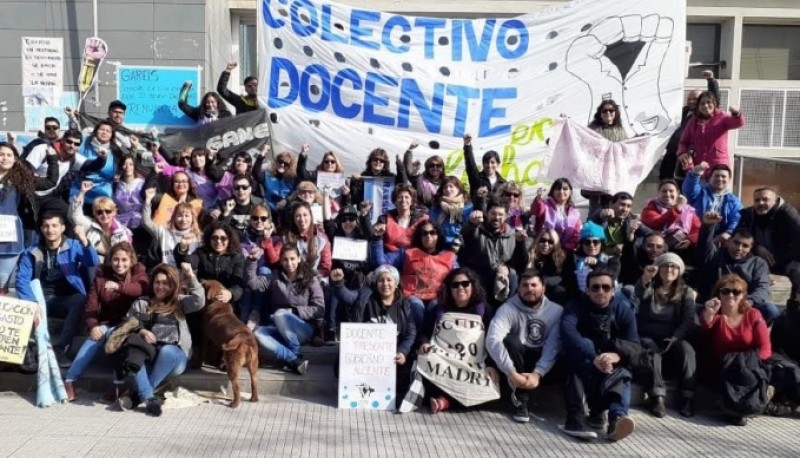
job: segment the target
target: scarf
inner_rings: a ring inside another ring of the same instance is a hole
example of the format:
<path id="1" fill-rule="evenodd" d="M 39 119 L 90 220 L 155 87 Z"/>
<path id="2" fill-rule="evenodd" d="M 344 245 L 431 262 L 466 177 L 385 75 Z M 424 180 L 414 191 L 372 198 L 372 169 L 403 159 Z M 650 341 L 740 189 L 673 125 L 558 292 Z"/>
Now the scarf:
<path id="1" fill-rule="evenodd" d="M 92 137 L 90 143 L 92 146 L 95 153 L 95 157 L 100 156 L 96 153 L 101 150 L 101 149 L 107 151 L 107 154 L 111 154 L 111 150 L 110 143 L 101 143 L 96 137 Z M 93 157 L 89 159 L 94 159 Z"/>
<path id="2" fill-rule="evenodd" d="M 433 182 L 423 174 L 418 178 L 416 187 L 418 194 L 421 198 L 424 204 L 428 205 L 432 202 L 435 195 L 441 183 L 441 179 L 438 184 Z"/>
<path id="3" fill-rule="evenodd" d="M 463 213 L 465 202 L 464 194 L 459 195 L 454 197 L 448 197 L 442 196 L 439 206 L 441 207 L 442 213 L 439 218 L 439 222 L 440 226 L 444 222 L 444 218 L 449 216 L 449 223 L 460 223 L 463 218 Z"/>

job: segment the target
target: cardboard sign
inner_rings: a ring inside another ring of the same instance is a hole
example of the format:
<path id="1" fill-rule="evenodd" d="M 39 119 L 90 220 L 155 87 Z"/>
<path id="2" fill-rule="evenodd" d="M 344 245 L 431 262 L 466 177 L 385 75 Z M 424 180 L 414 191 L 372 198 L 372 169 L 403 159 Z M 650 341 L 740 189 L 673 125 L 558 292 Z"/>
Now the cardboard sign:
<path id="1" fill-rule="evenodd" d="M 346 183 L 346 178 L 344 173 L 336 173 L 317 171 L 317 186 L 320 191 L 324 193 L 324 189 L 327 185 L 330 191 L 331 198 L 338 198 L 341 194 L 341 189 Z"/>
<path id="2" fill-rule="evenodd" d="M 32 329 L 35 312 L 38 307 L 37 303 L 1 296 L 0 301 L 0 362 L 5 362 L 13 364 L 22 364 Z"/>
<path id="3" fill-rule="evenodd" d="M 194 126 L 196 122 L 183 114 L 178 107 L 178 99 L 181 88 L 186 81 L 193 83 L 189 93 L 188 104 L 193 105 L 199 105 L 200 71 L 198 67 L 127 66 L 121 65 L 117 73 L 117 99 L 124 100 L 127 105 L 125 122 L 126 126 L 149 127 L 157 126 L 166 127 Z"/>
<path id="4" fill-rule="evenodd" d="M 356 240 L 344 237 L 335 237 L 333 242 L 332 259 L 352 261 L 366 261 L 368 254 L 368 241 L 364 240 Z"/>
<path id="5" fill-rule="evenodd" d="M 338 408 L 347 409 L 395 410 L 396 394 L 396 366 L 394 360 L 397 347 L 397 326 L 393 324 L 355 323 L 342 323 L 341 328 L 338 399 Z"/>
<path id="6" fill-rule="evenodd" d="M 18 234 L 17 230 L 18 224 L 18 216 L 14 215 L 0 215 L 0 242 L 17 242 L 21 234 Z"/>

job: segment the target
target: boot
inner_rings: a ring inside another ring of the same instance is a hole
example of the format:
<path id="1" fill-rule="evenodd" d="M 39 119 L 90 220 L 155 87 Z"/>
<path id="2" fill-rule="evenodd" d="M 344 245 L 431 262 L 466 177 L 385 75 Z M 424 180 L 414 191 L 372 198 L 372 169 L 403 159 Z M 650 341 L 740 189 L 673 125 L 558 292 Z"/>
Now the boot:
<path id="1" fill-rule="evenodd" d="M 71 381 L 66 381 L 68 382 L 64 382 L 64 386 L 67 398 L 66 397 L 67 402 L 71 402 L 75 401 L 76 397 L 73 382 Z"/>
<path id="2" fill-rule="evenodd" d="M 683 405 L 680 411 L 680 415 L 687 418 L 692 417 L 695 415 L 694 409 L 694 399 L 688 397 L 684 399 Z"/>
<path id="3" fill-rule="evenodd" d="M 651 407 L 651 413 L 657 418 L 662 418 L 666 416 L 666 410 L 664 396 L 655 396 L 653 401 L 653 405 Z"/>

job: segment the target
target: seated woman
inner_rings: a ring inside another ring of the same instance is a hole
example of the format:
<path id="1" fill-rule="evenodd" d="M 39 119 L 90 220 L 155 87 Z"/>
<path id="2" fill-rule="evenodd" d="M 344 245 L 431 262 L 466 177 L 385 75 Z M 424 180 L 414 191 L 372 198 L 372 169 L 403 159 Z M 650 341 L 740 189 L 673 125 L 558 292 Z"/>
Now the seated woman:
<path id="1" fill-rule="evenodd" d="M 265 239 L 270 239 L 274 231 L 274 227 L 269 210 L 264 204 L 258 204 L 251 210 L 250 214 L 249 223 L 240 242 L 242 254 L 246 258 L 255 247 L 260 249 Z M 264 299 L 264 295 L 250 289 L 247 285 L 247 280 L 245 277 L 245 286 L 242 297 L 239 303 L 239 317 L 242 322 L 246 323 L 255 305 L 263 303 Z M 256 270 L 258 275 L 270 275 L 271 271 L 267 266 L 263 251 L 256 261 Z"/>
<path id="2" fill-rule="evenodd" d="M 72 402 L 76 399 L 74 385 L 105 343 L 107 337 L 128 313 L 134 301 L 149 292 L 150 281 L 144 266 L 138 260 L 132 245 L 127 242 L 120 242 L 111 247 L 102 268 L 97 270 L 88 295 L 84 315 L 89 338 L 84 341 L 66 374 L 64 384 L 68 401 Z"/>
<path id="3" fill-rule="evenodd" d="M 310 205 L 304 202 L 295 205 L 291 214 L 291 224 L 288 230 L 282 238 L 265 238 L 262 244 L 265 254 L 265 258 L 268 265 L 274 265 L 279 261 L 281 248 L 284 244 L 293 244 L 297 246 L 302 259 L 308 263 L 316 274 L 323 278 L 329 275 L 332 263 L 331 256 L 331 244 L 323 231 L 319 229 L 313 218 Z"/>
<path id="4" fill-rule="evenodd" d="M 723 358 L 728 354 L 753 351 L 757 353 L 760 360 L 765 361 L 772 356 L 771 342 L 766 324 L 759 311 L 751 306 L 746 296 L 747 284 L 743 279 L 734 274 L 729 274 L 721 277 L 715 285 L 711 299 L 706 301 L 704 309 L 700 315 L 701 329 L 710 337 L 710 348 L 713 364 L 717 370 L 713 375 L 719 376 Z M 726 417 L 733 425 L 746 426 L 747 417 L 735 412 L 726 411 Z"/>
<path id="5" fill-rule="evenodd" d="M 433 198 L 431 209 L 429 214 L 430 220 L 435 222 L 442 232 L 444 243 L 446 247 L 451 247 L 454 241 L 461 237 L 461 227 L 468 222 L 469 216 L 473 210 L 473 205 L 469 201 L 469 196 L 460 180 L 454 176 L 448 176 L 443 179 L 439 188 Z"/>
<path id="6" fill-rule="evenodd" d="M 543 229 L 555 229 L 561 240 L 561 245 L 564 250 L 570 252 L 574 251 L 577 247 L 582 226 L 582 221 L 580 213 L 573 203 L 571 198 L 573 190 L 571 183 L 567 178 L 559 178 L 554 181 L 549 191 L 547 201 L 543 200 L 541 189 L 537 190 L 537 194 L 531 206 L 530 215 L 535 218 L 534 233 L 538 234 Z"/>
<path id="7" fill-rule="evenodd" d="M 152 203 L 156 193 L 155 188 L 145 189 L 145 201 L 142 213 L 142 227 L 153 236 L 153 242 L 145 260 L 145 264 L 149 269 L 160 263 L 175 265 L 174 251 L 178 244 L 185 241 L 191 253 L 199 246 L 202 233 L 199 228 L 198 220 L 191 205 L 185 202 L 177 204 L 168 223 L 164 226 L 155 224 L 151 216 Z"/>
<path id="8" fill-rule="evenodd" d="M 402 295 L 409 300 L 413 317 L 418 329 L 422 327 L 425 310 L 428 304 L 435 300 L 442 287 L 442 281 L 452 269 L 458 267 L 457 255 L 453 251 L 445 249 L 444 239 L 439 228 L 429 220 L 419 225 L 414 233 L 411 246 L 394 252 L 385 251 L 380 239 L 370 241 L 371 261 L 375 267 L 388 264 L 402 271 L 401 280 Z"/>
<path id="9" fill-rule="evenodd" d="M 692 247 L 697 244 L 701 223 L 693 207 L 687 204 L 686 198 L 681 195 L 676 180 L 666 179 L 660 182 L 659 189 L 659 197 L 648 201 L 641 215 L 641 222 L 652 231 L 662 234 L 670 251 L 678 253 L 688 264 L 693 258 Z"/>
<path id="10" fill-rule="evenodd" d="M 171 219 L 176 206 L 181 203 L 187 203 L 191 205 L 195 218 L 200 218 L 204 207 L 204 202 L 199 197 L 196 191 L 194 183 L 186 172 L 177 172 L 170 179 L 168 188 L 161 192 L 157 192 L 153 200 L 153 206 L 155 209 L 152 219 L 154 223 L 165 227 Z M 158 190 L 158 173 L 156 168 L 153 173 L 149 176 L 144 186 L 145 190 L 153 188 Z"/>
<path id="11" fill-rule="evenodd" d="M 564 275 L 564 267 L 567 255 L 561 247 L 560 240 L 557 232 L 553 229 L 544 229 L 536 236 L 528 250 L 527 262 L 523 265 L 515 265 L 516 272 L 523 272 L 529 269 L 535 269 L 541 273 L 548 298 L 558 304 L 566 304 L 568 298 L 563 279 Z"/>
<path id="12" fill-rule="evenodd" d="M 86 237 L 95 248 L 102 263 L 111 246 L 121 242 L 127 242 L 132 243 L 132 234 L 130 230 L 116 219 L 117 207 L 113 200 L 107 197 L 99 197 L 92 203 L 92 213 L 95 219 L 90 219 L 83 214 L 84 197 L 94 186 L 91 181 L 86 180 L 81 183 L 80 191 L 70 205 L 70 219 L 74 225 L 83 227 L 86 231 Z"/>
<path id="13" fill-rule="evenodd" d="M 438 303 L 428 308 L 425 315 L 424 325 L 420 330 L 418 338 L 419 346 L 419 356 L 429 353 L 432 347 L 431 342 L 435 334 L 435 330 L 444 328 L 443 321 L 447 318 L 446 314 L 452 313 L 473 315 L 484 324 L 479 336 L 475 336 L 477 341 L 465 342 L 447 342 L 456 346 L 460 343 L 466 348 L 470 348 L 470 344 L 476 344 L 476 355 L 471 355 L 475 361 L 470 361 L 471 365 L 479 364 L 484 366 L 490 361 L 484 349 L 485 334 L 493 315 L 493 309 L 486 303 L 485 294 L 478 277 L 470 268 L 456 268 L 448 273 L 442 282 L 443 286 L 440 290 Z M 430 409 L 432 414 L 436 414 L 449 408 L 452 402 L 458 403 L 453 397 L 448 395 L 428 379 L 424 378 L 426 397 L 430 397 Z M 494 367 L 486 367 L 485 371 L 494 383 L 498 384 L 499 374 Z M 482 355 L 478 355 L 478 348 L 482 350 Z M 482 356 L 483 360 L 478 360 L 477 356 Z"/>
<path id="14" fill-rule="evenodd" d="M 620 270 L 620 258 L 616 256 L 609 256 L 603 253 L 603 243 L 605 239 L 605 232 L 601 226 L 589 221 L 583 225 L 580 234 L 580 244 L 574 252 L 568 255 L 563 268 L 564 275 L 563 279 L 565 289 L 569 298 L 576 298 L 586 290 L 586 278 L 589 272 L 600 268 L 608 272 L 615 282 L 618 277 Z M 617 296 L 622 299 L 621 295 Z"/>
<path id="15" fill-rule="evenodd" d="M 296 158 L 291 152 L 284 152 L 277 155 L 273 161 L 269 170 L 265 171 L 259 181 L 263 186 L 263 196 L 269 207 L 272 214 L 276 214 L 276 210 L 282 210 L 286 205 L 286 200 L 295 188 L 296 168 Z M 265 155 L 262 151 L 252 169 L 256 172 L 260 172 Z"/>
<path id="16" fill-rule="evenodd" d="M 248 254 L 246 268 L 247 286 L 254 291 L 268 293 L 267 307 L 263 312 L 255 306 L 247 322 L 248 327 L 253 330 L 260 347 L 271 357 L 278 360 L 285 370 L 302 375 L 307 371 L 309 362 L 300 357 L 301 346 L 310 341 L 314 333 L 316 322 L 324 315 L 324 303 L 322 287 L 319 279 L 313 272 L 308 263 L 302 260 L 298 247 L 292 244 L 286 244 L 281 247 L 279 265 L 274 269 L 271 276 L 256 275 L 256 263 L 261 253 L 261 249 L 255 248 Z M 261 323 L 268 322 L 265 318 L 271 318 L 271 324 L 261 326 Z"/>
<path id="17" fill-rule="evenodd" d="M 422 224 L 429 219 L 428 215 L 414 208 L 414 202 L 416 202 L 416 191 L 411 185 L 405 184 L 400 184 L 395 186 L 392 192 L 392 199 L 395 205 L 395 209 L 389 211 L 379 219 L 379 223 L 383 220 L 385 227 L 385 234 L 383 238 L 386 251 L 396 251 L 410 245 L 411 239 L 418 225 Z"/>
<path id="18" fill-rule="evenodd" d="M 188 284 L 188 295 L 181 294 L 182 288 L 179 271 L 174 267 L 162 264 L 155 267 L 151 273 L 151 293 L 149 297 L 142 297 L 134 302 L 126 316 L 136 318 L 142 327 L 138 334 L 145 342 L 156 347 L 156 355 L 152 363 L 143 365 L 134 378 L 136 392 L 129 396 L 123 395 L 118 398 L 117 403 L 122 410 L 131 410 L 143 401 L 146 402 L 146 411 L 149 415 L 161 416 L 163 401 L 154 395 L 154 390 L 167 378 L 179 375 L 184 372 L 192 349 L 192 339 L 185 318 L 188 314 L 201 310 L 205 305 L 205 297 L 204 290 L 189 264 L 183 263 L 180 268 Z"/>
<path id="19" fill-rule="evenodd" d="M 653 400 L 651 411 L 655 417 L 661 418 L 666 415 L 664 373 L 674 372 L 680 376 L 681 390 L 683 401 L 680 414 L 685 417 L 694 416 L 695 373 L 697 365 L 695 351 L 688 339 L 694 330 L 695 304 L 696 293 L 684 283 L 682 276 L 684 272 L 684 264 L 680 257 L 673 253 L 667 253 L 656 258 L 655 264 L 646 267 L 642 276 L 635 286 L 635 295 L 638 305 L 637 326 L 640 337 L 640 342 L 643 347 L 654 351 L 653 365 L 650 369 L 652 376 L 650 387 Z"/>
<path id="20" fill-rule="evenodd" d="M 383 265 L 371 272 L 373 285 L 356 291 L 345 287 L 343 283 L 344 273 L 340 268 L 332 271 L 330 279 L 333 292 L 339 301 L 346 309 L 346 322 L 363 323 L 394 323 L 397 327 L 397 347 L 395 359 L 397 366 L 397 387 L 396 391 L 398 399 L 402 399 L 409 387 L 412 362 L 411 351 L 415 343 L 417 332 L 409 301 L 403 297 L 399 287 L 400 283 L 400 276 L 398 270 L 389 265 Z"/>
<path id="21" fill-rule="evenodd" d="M 220 96 L 215 92 L 208 92 L 202 97 L 200 106 L 191 106 L 188 102 L 188 97 L 192 86 L 191 82 L 187 81 L 182 87 L 179 96 L 178 106 L 180 110 L 199 125 L 204 125 L 215 121 L 218 119 L 232 116 L 226 105 Z"/>

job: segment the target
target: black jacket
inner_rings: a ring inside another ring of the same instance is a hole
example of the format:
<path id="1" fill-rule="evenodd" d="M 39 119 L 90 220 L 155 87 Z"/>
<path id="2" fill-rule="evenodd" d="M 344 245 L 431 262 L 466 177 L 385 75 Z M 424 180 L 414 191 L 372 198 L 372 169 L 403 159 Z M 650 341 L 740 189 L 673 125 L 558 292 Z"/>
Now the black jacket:
<path id="1" fill-rule="evenodd" d="M 498 172 L 497 177 L 497 181 L 493 187 L 490 181 L 482 171 L 478 171 L 472 145 L 464 145 L 464 152 L 465 168 L 467 173 L 470 190 L 470 197 L 473 204 L 476 209 L 484 209 L 486 206 L 486 199 L 493 195 L 500 185 L 504 184 L 506 181 Z M 477 196 L 477 189 L 485 186 L 489 191 L 488 196 L 482 198 Z"/>
<path id="2" fill-rule="evenodd" d="M 217 86 L 217 91 L 224 100 L 234 106 L 236 110 L 236 115 L 251 111 L 255 111 L 259 108 L 257 98 L 239 95 L 231 91 L 227 88 L 230 77 L 230 72 L 226 70 L 221 73 Z"/>
<path id="3" fill-rule="evenodd" d="M 769 374 L 759 357 L 757 349 L 745 352 L 735 353 L 729 353 L 723 356 L 723 365 L 721 375 L 722 388 L 723 410 L 731 414 L 744 416 L 762 413 L 768 403 L 767 390 L 770 378 Z"/>
<path id="4" fill-rule="evenodd" d="M 779 196 L 776 206 L 765 215 L 757 215 L 752 206 L 740 210 L 741 218 L 738 227 L 746 228 L 754 235 L 754 250 L 759 246 L 763 246 L 769 250 L 775 258 L 776 264 L 773 271 L 781 273 L 789 262 L 800 260 L 800 215 L 794 207 Z"/>
<path id="5" fill-rule="evenodd" d="M 244 257 L 241 252 L 233 254 L 227 253 L 220 255 L 213 253 L 210 249 L 203 247 L 199 248 L 191 254 L 181 253 L 179 243 L 174 250 L 175 262 L 179 265 L 184 262 L 189 262 L 196 273 L 197 278 L 201 280 L 217 280 L 232 293 L 232 298 L 230 302 L 235 303 L 242 297 L 244 285 Z"/>

